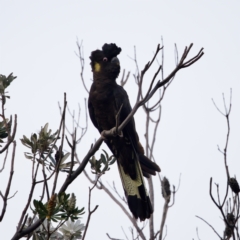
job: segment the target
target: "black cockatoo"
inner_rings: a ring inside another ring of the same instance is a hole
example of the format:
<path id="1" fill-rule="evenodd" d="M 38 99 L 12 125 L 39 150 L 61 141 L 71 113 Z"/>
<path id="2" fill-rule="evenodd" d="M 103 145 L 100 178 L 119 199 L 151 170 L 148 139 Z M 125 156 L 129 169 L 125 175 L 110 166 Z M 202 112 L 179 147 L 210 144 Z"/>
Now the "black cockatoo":
<path id="1" fill-rule="evenodd" d="M 99 130 L 100 134 L 104 130 L 108 130 L 116 126 L 116 115 L 121 107 L 122 106 L 119 119 L 120 123 L 124 120 L 132 110 L 127 93 L 123 88 L 116 83 L 116 78 L 118 77 L 120 70 L 120 64 L 117 55 L 121 52 L 121 48 L 117 47 L 116 44 L 104 44 L 101 50 L 96 50 L 92 52 L 90 57 L 93 76 L 93 82 L 89 93 L 88 106 L 90 117 L 94 125 Z M 136 219 L 138 218 L 142 221 L 150 217 L 153 212 L 153 210 L 146 188 L 145 188 L 143 175 L 148 178 L 150 174 L 154 176 L 156 171 L 160 171 L 159 166 L 146 157 L 142 146 L 139 141 L 139 138 L 135 126 L 134 118 L 132 118 L 125 127 L 120 135 L 106 139 L 105 142 L 117 160 L 118 167 L 126 198 L 130 209 Z"/>

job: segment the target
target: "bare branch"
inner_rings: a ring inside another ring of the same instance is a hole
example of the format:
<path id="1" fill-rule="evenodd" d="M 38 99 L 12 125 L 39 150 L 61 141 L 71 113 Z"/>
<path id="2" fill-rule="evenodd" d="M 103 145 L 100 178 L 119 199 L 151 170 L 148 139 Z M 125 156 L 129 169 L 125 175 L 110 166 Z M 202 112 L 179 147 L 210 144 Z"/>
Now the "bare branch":
<path id="1" fill-rule="evenodd" d="M 217 202 L 215 200 L 212 194 L 212 176 L 210 179 L 210 184 L 209 193 L 212 200 L 219 209 L 219 206 Z"/>
<path id="2" fill-rule="evenodd" d="M 9 198 L 8 197 L 10 190 L 13 176 L 14 172 L 14 163 L 15 155 L 16 145 L 16 141 L 14 141 L 13 144 L 13 150 L 12 154 L 11 167 L 10 171 L 9 178 L 6 190 L 4 196 L 1 194 L 1 195 L 3 199 L 3 206 L 2 211 L 0 217 L 0 222 L 1 222 L 3 218 L 6 211 L 7 206 L 7 202 Z"/>
<path id="3" fill-rule="evenodd" d="M 31 225 L 25 229 L 23 229 L 19 232 L 20 231 L 17 231 L 11 240 L 17 240 L 26 235 L 33 232 L 36 229 L 43 223 L 44 219 L 39 219 L 39 220 L 35 222 Z"/>
<path id="4" fill-rule="evenodd" d="M 116 130 L 116 135 L 120 135 L 121 136 L 122 135 L 120 131 L 118 131 L 118 128 L 120 120 L 119 119 L 120 115 L 123 105 L 123 103 L 120 107 L 120 108 L 117 114 L 116 115 L 115 120 L 116 118 L 116 128 L 115 126 Z"/>
<path id="5" fill-rule="evenodd" d="M 129 240 L 122 226 L 121 228 L 127 240 Z"/>
<path id="6" fill-rule="evenodd" d="M 164 225 L 166 220 L 167 214 L 169 208 L 168 205 L 170 201 L 170 196 L 172 195 L 170 195 L 166 197 L 165 200 L 164 206 L 163 209 L 162 218 L 160 226 L 159 235 L 159 240 L 162 240 L 163 232 Z"/>
<path id="7" fill-rule="evenodd" d="M 208 225 L 215 233 L 221 240 L 223 240 L 223 238 L 221 238 L 221 237 L 214 228 L 214 227 L 205 220 L 202 218 L 198 216 L 195 216 L 200 219 Z"/>
<path id="8" fill-rule="evenodd" d="M 158 117 L 155 123 L 154 130 L 152 138 L 152 141 L 150 149 L 150 159 L 152 159 L 153 151 L 156 139 L 157 130 L 161 119 L 161 112 L 162 108 L 160 104 L 158 110 Z"/>
<path id="9" fill-rule="evenodd" d="M 122 123 L 119 127 L 119 130 L 121 130 L 125 127 L 128 122 L 133 116 L 139 107 L 146 103 L 149 99 L 153 96 L 157 89 L 163 86 L 169 82 L 175 75 L 180 69 L 187 67 L 185 62 L 184 61 L 186 58 L 193 44 L 190 44 L 190 46 L 188 48 L 186 47 L 181 59 L 179 63 L 173 71 L 162 81 L 158 81 L 155 86 L 149 93 L 150 94 L 146 95 L 145 96 L 141 101 L 137 101 L 131 112 L 128 116 Z M 201 49 L 197 55 L 189 60 L 188 62 L 192 63 L 189 66 L 198 60 L 203 56 L 203 49 Z M 143 79 L 143 77 L 145 73 L 149 68 L 150 67 L 153 60 L 149 63 L 147 63 L 144 69 L 141 73 L 140 83 L 140 89 L 142 85 L 141 83 Z M 158 47 L 156 51 L 156 53 L 153 59 L 155 59 L 155 58 L 157 54 L 160 50 L 160 46 L 158 44 Z M 139 90 L 137 99 L 140 99 L 140 94 L 141 90 Z M 111 137 L 112 136 L 111 132 L 106 132 L 106 137 L 109 133 Z"/>
<path id="10" fill-rule="evenodd" d="M 173 200 L 172 205 L 171 203 L 168 207 L 170 208 L 174 205 L 175 201 L 175 195 L 177 191 L 176 192 L 175 187 L 173 184 L 173 189 L 172 193 L 173 197 Z"/>
<path id="11" fill-rule="evenodd" d="M 226 115 L 218 108 L 218 107 L 215 102 L 213 98 L 212 97 L 212 101 L 215 107 L 219 112 L 220 113 L 224 116 Z"/>
<path id="12" fill-rule="evenodd" d="M 179 61 L 178 56 L 178 51 L 176 43 L 174 44 L 175 50 L 175 65 L 178 65 Z"/>
<path id="13" fill-rule="evenodd" d="M 152 177 L 151 175 L 148 179 L 149 192 L 149 196 L 154 210 L 155 203 L 154 198 L 154 191 Z M 150 239 L 153 239 L 154 235 L 154 217 L 153 213 L 150 217 L 149 222 L 149 227 Z"/>
<path id="14" fill-rule="evenodd" d="M 72 120 L 72 125 L 73 129 L 72 132 L 65 126 L 66 129 L 69 134 L 69 135 L 73 136 L 75 129 L 74 131 L 75 126 L 82 131 L 79 138 L 77 140 L 77 134 L 76 137 L 76 144 L 79 144 L 86 133 L 88 128 L 88 120 L 87 107 L 86 98 L 84 98 L 85 114 L 85 122 L 86 126 L 85 127 L 81 127 L 80 124 L 81 108 L 79 103 L 78 106 L 78 118 L 76 122 L 75 116 L 75 112 L 71 113 L 70 109 L 67 107 L 69 115 L 71 116 Z M 60 114 L 61 116 L 62 114 L 62 113 L 60 105 L 59 104 Z"/>
<path id="15" fill-rule="evenodd" d="M 28 199 L 24 209 L 21 216 L 17 227 L 17 231 L 14 236 L 13 239 L 18 239 L 25 235 L 27 234 L 22 235 L 21 236 L 22 232 L 22 231 L 20 232 L 21 227 L 22 229 L 22 223 L 29 206 L 32 198 L 33 193 L 35 188 L 36 182 L 36 177 L 38 170 L 39 166 L 39 162 L 38 162 L 35 172 L 35 173 L 32 179 L 32 185 L 30 190 Z M 29 233 L 31 232 L 28 227 L 26 230 L 28 230 L 30 231 L 26 233 L 28 234 Z M 19 236 L 19 238 L 14 238 L 18 236 Z M 41 224 L 40 222 L 39 226 Z"/>
<path id="16" fill-rule="evenodd" d="M 62 133 L 61 144 L 61 148 L 62 150 L 63 146 L 65 131 L 65 118 L 67 102 L 66 97 L 66 93 L 64 93 L 64 104 L 63 111 L 60 124 L 59 129 L 58 135 L 59 135 L 62 128 Z M 57 181 L 59 173 L 59 168 L 61 161 L 58 161 L 57 166 L 56 165 L 54 172 L 55 170 L 55 176 L 52 190 L 51 195 L 54 195 L 55 194 L 56 184 L 57 186 Z M 63 158 L 62 157 L 62 151 L 60 151 L 59 155 L 59 159 Z"/>
<path id="17" fill-rule="evenodd" d="M 137 224 L 136 220 L 131 216 L 129 212 L 122 204 L 122 203 L 117 200 L 109 190 L 108 187 L 107 189 L 103 183 L 101 183 L 101 187 L 109 196 L 123 211 L 125 214 L 129 219 L 132 223 L 138 233 L 141 238 L 141 239 L 146 240 L 146 239 L 142 231 Z"/>
<path id="18" fill-rule="evenodd" d="M 113 187 L 111 187 L 111 186 L 108 182 L 108 184 L 110 187 L 110 188 L 114 190 L 114 191 L 117 195 L 123 202 L 127 204 L 127 202 L 125 198 L 120 195 L 116 188 L 115 183 L 113 180 Z"/>
<path id="19" fill-rule="evenodd" d="M 89 93 L 89 90 L 87 89 L 83 75 L 84 69 L 84 58 L 83 54 L 84 55 L 83 51 L 82 40 L 80 44 L 78 40 L 78 38 L 76 42 L 78 50 L 78 55 L 75 51 L 75 53 L 79 59 L 80 63 L 81 73 L 80 71 L 80 76 L 84 87 L 87 93 Z"/>
<path id="20" fill-rule="evenodd" d="M 6 152 L 3 163 L 1 170 L 0 168 L 0 173 L 4 170 L 6 161 L 8 154 L 8 147 L 6 151 Z"/>
<path id="21" fill-rule="evenodd" d="M 94 188 L 96 185 L 98 180 L 98 178 L 92 188 L 89 188 L 89 194 L 88 209 L 88 216 L 86 224 L 84 233 L 82 239 L 84 240 L 87 232 L 91 216 L 96 210 L 97 210 L 98 206 L 97 204 L 93 210 L 89 209 L 91 208 L 91 192 Z M 99 178 L 101 176 L 97 177 Z"/>
<path id="22" fill-rule="evenodd" d="M 212 195 L 212 178 L 210 178 L 210 191 L 209 189 L 210 196 L 212 200 L 217 207 L 220 211 L 224 220 L 224 221 L 228 227 L 231 227 L 227 220 L 222 208 L 223 204 L 221 205 L 219 204 L 218 206 L 218 204 Z"/>
<path id="23" fill-rule="evenodd" d="M 82 172 L 85 168 L 89 160 L 99 148 L 101 145 L 103 141 L 103 137 L 102 136 L 94 143 L 96 144 L 92 145 L 89 151 L 84 158 L 80 165 L 72 174 L 67 176 L 67 178 L 60 189 L 59 193 L 65 192 L 68 187 Z"/>
<path id="24" fill-rule="evenodd" d="M 164 79 L 164 48 L 163 48 L 161 53 L 162 63 L 161 61 L 162 65 L 162 71 L 161 74 L 162 72 L 161 76 L 162 80 Z M 163 37 L 161 37 L 161 42 L 163 47 L 164 46 L 163 39 Z"/>
<path id="25" fill-rule="evenodd" d="M 198 239 L 199 240 L 201 240 L 199 236 L 198 229 L 199 228 L 196 228 L 196 232 Z"/>
<path id="26" fill-rule="evenodd" d="M 232 89 L 230 89 L 230 98 L 229 107 L 227 110 L 226 103 L 224 93 L 222 95 L 223 97 L 223 101 L 225 113 L 224 113 L 220 110 L 216 104 L 212 98 L 212 100 L 214 105 L 219 112 L 226 118 L 227 124 L 227 133 L 225 146 L 223 152 L 218 146 L 218 150 L 224 155 L 224 161 L 227 177 L 228 180 L 230 177 L 229 171 L 227 163 L 227 151 L 229 139 L 230 133 L 230 123 L 229 118 L 231 110 L 232 104 Z"/>
<path id="27" fill-rule="evenodd" d="M 125 79 L 125 68 L 123 71 L 122 77 L 120 81 L 120 84 L 123 88 L 124 86 L 127 82 L 129 78 L 130 74 L 130 70 L 127 74 Z"/>
<path id="28" fill-rule="evenodd" d="M 164 235 L 163 240 L 165 240 L 165 239 L 167 236 L 167 226 L 165 226 L 166 231 L 165 232 L 165 237 Z"/>
<path id="29" fill-rule="evenodd" d="M 120 240 L 122 239 L 111 238 L 109 234 L 107 232 L 106 235 L 107 235 L 109 239 L 114 240 Z"/>

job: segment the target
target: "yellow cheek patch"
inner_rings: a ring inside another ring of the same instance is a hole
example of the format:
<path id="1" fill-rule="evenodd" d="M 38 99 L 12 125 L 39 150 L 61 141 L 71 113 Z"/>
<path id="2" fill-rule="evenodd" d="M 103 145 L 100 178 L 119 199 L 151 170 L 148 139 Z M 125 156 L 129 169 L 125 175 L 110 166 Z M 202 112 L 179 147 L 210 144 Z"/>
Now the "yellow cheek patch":
<path id="1" fill-rule="evenodd" d="M 96 72 L 100 72 L 101 68 L 100 64 L 99 63 L 95 63 L 94 68 L 95 73 Z"/>

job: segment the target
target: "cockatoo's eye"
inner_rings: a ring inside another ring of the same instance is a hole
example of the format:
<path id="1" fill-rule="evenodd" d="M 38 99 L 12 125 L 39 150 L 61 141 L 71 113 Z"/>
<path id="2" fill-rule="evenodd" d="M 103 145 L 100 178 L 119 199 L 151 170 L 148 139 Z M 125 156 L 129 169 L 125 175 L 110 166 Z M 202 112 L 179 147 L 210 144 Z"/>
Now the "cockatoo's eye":
<path id="1" fill-rule="evenodd" d="M 103 59 L 104 62 L 107 62 L 108 60 L 105 56 Z"/>

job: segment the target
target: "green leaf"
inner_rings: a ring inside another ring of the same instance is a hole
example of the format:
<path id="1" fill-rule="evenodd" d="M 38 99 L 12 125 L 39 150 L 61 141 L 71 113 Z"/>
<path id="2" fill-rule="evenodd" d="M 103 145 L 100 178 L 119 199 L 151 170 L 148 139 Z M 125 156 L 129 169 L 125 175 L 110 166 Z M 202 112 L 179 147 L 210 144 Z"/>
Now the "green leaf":
<path id="1" fill-rule="evenodd" d="M 37 200 L 33 200 L 34 207 L 37 209 L 39 206 L 39 202 Z"/>
<path id="2" fill-rule="evenodd" d="M 108 153 L 103 149 L 101 150 L 104 152 L 107 159 L 109 158 Z"/>
<path id="3" fill-rule="evenodd" d="M 60 169 L 62 170 L 63 169 L 69 169 L 72 163 L 70 162 L 63 164 L 60 165 Z M 73 163 L 73 165 L 77 163 L 75 160 Z"/>
<path id="4" fill-rule="evenodd" d="M 46 135 L 48 130 L 48 125 L 50 124 L 46 123 L 43 129 L 43 131 Z"/>
<path id="5" fill-rule="evenodd" d="M 61 164 L 63 164 L 66 159 L 71 155 L 70 153 L 66 153 L 62 158 L 61 160 Z"/>
<path id="6" fill-rule="evenodd" d="M 24 154 L 26 158 L 32 160 L 33 158 L 30 154 L 25 152 Z"/>
<path id="7" fill-rule="evenodd" d="M 6 88 L 10 85 L 13 80 L 17 78 L 18 77 L 14 77 L 12 74 L 14 73 L 9 74 L 9 75 L 7 78 L 5 75 L 1 75 L 0 73 L 0 93 L 3 94 L 4 94 Z"/>
<path id="8" fill-rule="evenodd" d="M 65 201 L 66 199 L 67 201 L 70 196 L 70 194 L 65 194 L 64 199 L 65 197 Z"/>
<path id="9" fill-rule="evenodd" d="M 54 222 L 58 222 L 58 220 L 54 218 L 52 218 L 50 219 Z"/>
<path id="10" fill-rule="evenodd" d="M 104 173 L 107 169 L 108 171 L 108 164 L 107 161 L 102 171 Z"/>
<path id="11" fill-rule="evenodd" d="M 101 160 L 105 165 L 107 161 L 106 162 L 106 158 L 102 153 L 101 156 Z"/>
<path id="12" fill-rule="evenodd" d="M 31 140 L 32 142 L 36 142 L 37 140 L 37 135 L 35 133 L 31 135 Z"/>
<path id="13" fill-rule="evenodd" d="M 115 156 L 114 158 L 113 156 L 113 160 L 110 161 L 109 164 L 110 165 L 114 164 L 116 160 Z"/>

